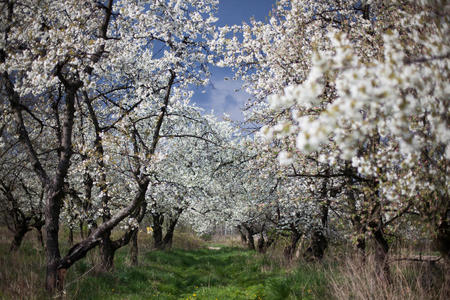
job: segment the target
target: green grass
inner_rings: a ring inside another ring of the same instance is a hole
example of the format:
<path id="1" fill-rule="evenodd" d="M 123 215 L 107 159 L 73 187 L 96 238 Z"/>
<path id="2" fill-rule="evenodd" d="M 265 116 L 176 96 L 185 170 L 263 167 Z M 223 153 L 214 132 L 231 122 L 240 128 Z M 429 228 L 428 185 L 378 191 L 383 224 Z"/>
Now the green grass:
<path id="1" fill-rule="evenodd" d="M 270 300 L 285 299 L 364 299 L 372 298 L 383 299 L 447 299 L 448 290 L 445 281 L 445 266 L 437 264 L 433 267 L 425 268 L 422 264 L 401 262 L 391 266 L 394 284 L 387 286 L 382 282 L 376 283 L 376 266 L 368 263 L 372 261 L 368 258 L 363 269 L 359 264 L 359 260 L 353 260 L 350 254 L 347 261 L 338 256 L 330 257 L 321 263 L 299 263 L 290 265 L 283 261 L 281 252 L 282 244 L 268 255 L 261 255 L 251 251 L 216 243 L 209 246 L 220 247 L 220 250 L 209 250 L 206 243 L 189 234 L 177 234 L 174 244 L 177 250 L 167 251 L 151 251 L 151 237 L 143 233 L 140 237 L 140 264 L 137 268 L 128 266 L 128 246 L 121 249 L 115 254 L 115 271 L 108 273 L 99 273 L 94 266 L 99 262 L 97 250 L 92 251 L 83 259 L 70 268 L 65 281 L 66 293 L 65 299 L 212 299 L 266 299 Z M 5 229 L 0 227 L 0 295 L 0 299 L 51 299 L 43 288 L 45 277 L 45 254 L 33 235 L 29 235 L 18 252 L 9 254 L 9 242 L 12 237 Z M 64 234 L 61 240 L 62 253 L 66 253 L 68 246 Z"/>
<path id="2" fill-rule="evenodd" d="M 219 250 L 210 250 L 206 249 L 194 250 L 153 251 L 141 256 L 140 267 L 129 267 L 124 264 L 126 254 L 125 250 L 117 254 L 116 269 L 113 273 L 89 276 L 73 285 L 68 289 L 68 294 L 77 299 L 246 299 L 315 299 L 326 298 L 326 283 L 324 274 L 310 267 L 300 268 L 291 272 L 286 271 L 273 265 L 269 267 L 267 259 L 252 252 L 236 248 L 223 248 Z M 79 268 L 77 272 L 83 271 Z"/>
<path id="3" fill-rule="evenodd" d="M 323 266 L 303 265 L 288 268 L 279 260 L 239 248 L 215 244 L 209 246 L 221 247 L 221 250 L 209 250 L 206 243 L 185 235 L 177 235 L 174 243 L 175 247 L 191 250 L 150 251 L 151 241 L 147 235 L 141 235 L 139 267 L 129 267 L 128 262 L 128 247 L 121 248 L 115 255 L 115 271 L 108 273 L 99 273 L 93 266 L 99 261 L 96 250 L 90 252 L 86 258 L 78 262 L 69 269 L 65 282 L 67 299 L 224 299 L 321 299 L 330 298 Z M 19 251 L 12 254 L 8 252 L 11 235 L 0 227 L 0 235 L 5 238 L 0 241 L 0 299 L 51 299 L 43 289 L 45 276 L 45 255 L 43 249 L 36 243 L 34 234 L 28 235 Z M 68 246 L 63 235 L 61 246 L 64 254 Z"/>

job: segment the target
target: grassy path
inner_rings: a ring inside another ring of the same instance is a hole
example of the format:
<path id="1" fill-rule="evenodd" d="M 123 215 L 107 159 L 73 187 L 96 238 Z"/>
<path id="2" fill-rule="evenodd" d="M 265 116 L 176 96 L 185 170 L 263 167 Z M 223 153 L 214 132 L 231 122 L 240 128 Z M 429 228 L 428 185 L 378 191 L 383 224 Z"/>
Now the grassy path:
<path id="1" fill-rule="evenodd" d="M 74 295 L 76 299 L 215 299 L 221 300 L 236 299 L 318 299 L 326 297 L 325 292 L 325 279 L 323 274 L 309 267 L 288 273 L 282 269 L 272 265 L 267 259 L 252 252 L 233 248 L 222 248 L 218 250 L 204 249 L 191 251 L 181 250 L 175 250 L 166 252 L 156 251 L 143 255 L 139 267 L 128 267 L 124 262 L 125 253 L 118 255 L 116 262 L 116 272 L 109 274 L 99 274 L 87 277 L 69 289 L 69 294 Z M 78 270 L 81 274 L 87 266 L 79 265 Z"/>

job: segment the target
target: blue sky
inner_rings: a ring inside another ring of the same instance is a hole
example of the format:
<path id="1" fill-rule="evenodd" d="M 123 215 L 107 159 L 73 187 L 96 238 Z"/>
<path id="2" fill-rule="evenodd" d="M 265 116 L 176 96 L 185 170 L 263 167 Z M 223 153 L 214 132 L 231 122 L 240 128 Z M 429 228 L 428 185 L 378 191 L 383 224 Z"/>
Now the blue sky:
<path id="1" fill-rule="evenodd" d="M 264 21 L 272 7 L 276 1 L 274 0 L 219 0 L 219 5 L 218 16 L 219 20 L 217 23 L 218 26 L 241 24 L 243 21 L 248 22 L 253 15 L 257 21 Z"/>
<path id="2" fill-rule="evenodd" d="M 225 80 L 225 78 L 232 78 L 233 74 L 229 68 L 225 68 L 211 67 L 211 71 L 212 75 L 210 84 L 206 87 L 200 87 L 196 89 L 192 101 L 209 112 L 213 109 L 215 114 L 220 118 L 225 112 L 234 120 L 241 121 L 243 117 L 240 110 L 249 97 L 249 95 L 240 89 L 242 84 L 242 81 Z M 274 0 L 219 0 L 219 7 L 217 16 L 219 19 L 216 25 L 219 26 L 239 24 L 243 22 L 248 22 L 252 16 L 257 20 L 261 21 L 265 20 L 276 1 Z"/>

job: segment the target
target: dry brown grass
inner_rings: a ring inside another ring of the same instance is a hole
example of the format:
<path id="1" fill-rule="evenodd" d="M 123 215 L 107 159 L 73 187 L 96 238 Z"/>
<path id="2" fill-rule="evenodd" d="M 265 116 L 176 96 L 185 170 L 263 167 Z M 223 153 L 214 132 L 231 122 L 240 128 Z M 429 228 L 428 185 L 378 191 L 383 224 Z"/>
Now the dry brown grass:
<path id="1" fill-rule="evenodd" d="M 176 232 L 174 233 L 173 244 L 173 248 L 177 249 L 190 250 L 194 250 L 207 247 L 207 243 L 192 232 Z"/>
<path id="2" fill-rule="evenodd" d="M 210 243 L 222 245 L 226 247 L 237 248 L 245 247 L 246 246 L 242 243 L 239 235 L 224 235 L 216 234 L 211 237 L 211 239 Z"/>
<path id="3" fill-rule="evenodd" d="M 364 264 L 357 256 L 346 258 L 339 262 L 337 269 L 330 273 L 329 279 L 331 288 L 336 299 L 346 299 L 377 300 L 381 299 L 392 300 L 415 300 L 436 299 L 443 300 L 450 299 L 448 268 L 442 263 L 435 263 L 411 261 L 392 261 L 389 263 L 391 275 L 391 283 L 387 282 L 377 271 L 376 263 L 372 255 L 368 255 Z"/>

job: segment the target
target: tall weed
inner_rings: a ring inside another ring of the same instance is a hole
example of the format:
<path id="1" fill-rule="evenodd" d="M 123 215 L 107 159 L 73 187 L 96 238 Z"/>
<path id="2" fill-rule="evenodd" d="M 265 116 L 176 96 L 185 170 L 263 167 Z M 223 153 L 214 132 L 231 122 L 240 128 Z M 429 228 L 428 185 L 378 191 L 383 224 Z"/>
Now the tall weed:
<path id="1" fill-rule="evenodd" d="M 450 298 L 448 276 L 448 268 L 444 264 L 439 262 L 435 263 L 405 260 L 398 261 L 392 260 L 389 262 L 391 277 L 391 282 L 386 281 L 386 279 L 377 272 L 377 266 L 373 255 L 368 255 L 363 263 L 357 256 L 350 257 L 339 262 L 336 271 L 330 273 L 329 280 L 332 292 L 336 299 L 347 299 L 376 300 L 380 299 L 399 300 L 419 300 L 434 299 L 445 300 Z"/>

